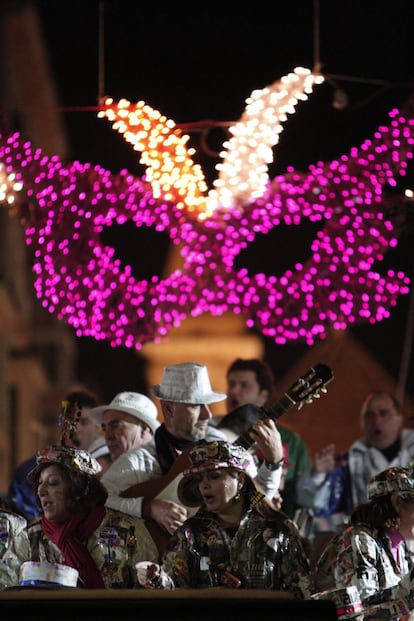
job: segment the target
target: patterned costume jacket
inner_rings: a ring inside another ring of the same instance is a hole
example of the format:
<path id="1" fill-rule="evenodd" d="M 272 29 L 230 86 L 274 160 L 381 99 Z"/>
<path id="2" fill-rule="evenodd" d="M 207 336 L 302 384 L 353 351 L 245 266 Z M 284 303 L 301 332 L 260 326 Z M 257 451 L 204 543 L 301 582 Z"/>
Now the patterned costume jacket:
<path id="1" fill-rule="evenodd" d="M 99 527 L 85 545 L 100 571 L 106 588 L 141 588 L 137 580 L 135 566 L 138 561 L 147 560 L 157 561 L 158 554 L 154 543 L 146 528 L 143 520 L 106 508 L 106 514 Z M 45 536 L 41 528 L 40 520 L 31 523 L 29 527 L 29 534 L 31 550 L 31 560 L 65 564 L 61 551 L 52 541 Z"/>
<path id="2" fill-rule="evenodd" d="M 296 526 L 284 513 L 275 513 L 275 517 L 270 519 L 261 515 L 260 503 L 250 508 L 244 516 L 232 538 L 227 531 L 217 521 L 214 513 L 201 509 L 178 529 L 172 539 L 170 547 L 164 556 L 160 579 L 155 586 L 159 588 L 172 589 L 177 587 L 188 588 L 201 588 L 226 585 L 233 586 L 226 578 L 226 572 L 239 579 L 241 588 L 282 590 L 291 592 L 298 599 L 309 597 L 311 592 L 309 564 Z"/>
<path id="3" fill-rule="evenodd" d="M 30 560 L 30 547 L 27 532 L 27 523 L 25 518 L 3 509 L 0 512 L 0 590 L 12 586 L 16 586 L 19 582 L 19 573 L 21 564 L 26 561 Z"/>
<path id="4" fill-rule="evenodd" d="M 350 586 L 356 586 L 360 595 L 362 603 L 367 607 L 380 602 L 389 602 L 389 606 L 384 608 L 382 612 L 376 610 L 374 618 L 394 619 L 400 617 L 400 612 L 396 616 L 395 600 L 397 596 L 393 589 L 397 588 L 403 576 L 408 575 L 413 566 L 410 554 L 404 540 L 400 539 L 392 551 L 392 540 L 387 534 L 380 538 L 376 530 L 362 524 L 354 526 L 350 526 L 341 533 L 334 536 L 325 549 L 314 570 L 314 584 L 317 591 Z M 367 614 L 368 619 L 372 616 Z"/>

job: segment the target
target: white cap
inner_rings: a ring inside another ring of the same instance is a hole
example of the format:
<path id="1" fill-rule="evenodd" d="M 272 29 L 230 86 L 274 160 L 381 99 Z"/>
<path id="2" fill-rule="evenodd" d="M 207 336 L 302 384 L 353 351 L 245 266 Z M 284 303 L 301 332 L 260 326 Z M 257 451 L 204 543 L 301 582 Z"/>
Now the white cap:
<path id="1" fill-rule="evenodd" d="M 153 433 L 159 426 L 161 421 L 157 420 L 158 411 L 156 406 L 151 399 L 141 393 L 129 392 L 123 392 L 116 395 L 108 405 L 99 406 L 91 409 L 88 414 L 90 419 L 100 426 L 103 421 L 103 415 L 106 410 L 114 410 L 130 414 L 150 427 Z"/>

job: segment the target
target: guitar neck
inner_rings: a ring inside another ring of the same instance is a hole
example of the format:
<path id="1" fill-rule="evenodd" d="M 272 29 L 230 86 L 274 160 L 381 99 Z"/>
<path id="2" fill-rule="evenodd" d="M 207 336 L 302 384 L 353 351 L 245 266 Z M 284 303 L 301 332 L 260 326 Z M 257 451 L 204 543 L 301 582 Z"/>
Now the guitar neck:
<path id="1" fill-rule="evenodd" d="M 286 392 L 279 401 L 268 408 L 257 408 L 257 419 L 266 419 L 270 418 L 276 421 L 278 419 L 286 412 L 295 405 L 295 402 Z M 254 440 L 250 437 L 251 426 L 249 429 L 238 437 L 235 443 L 248 450 L 254 443 Z"/>

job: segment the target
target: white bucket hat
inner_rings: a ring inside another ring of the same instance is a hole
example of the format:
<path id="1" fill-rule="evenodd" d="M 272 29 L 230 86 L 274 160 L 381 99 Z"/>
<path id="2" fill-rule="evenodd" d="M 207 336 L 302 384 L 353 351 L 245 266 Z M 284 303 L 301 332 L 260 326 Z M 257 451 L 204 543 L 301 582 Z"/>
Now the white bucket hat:
<path id="1" fill-rule="evenodd" d="M 135 417 L 150 427 L 153 433 L 159 427 L 160 423 L 157 419 L 158 411 L 156 405 L 146 396 L 140 393 L 132 392 L 123 392 L 117 394 L 109 404 L 97 407 L 90 410 L 88 415 L 91 420 L 100 426 L 103 421 L 103 415 L 106 410 L 115 410 L 121 412 L 127 413 Z"/>
<path id="2" fill-rule="evenodd" d="M 156 397 L 162 400 L 190 404 L 209 404 L 218 402 L 227 398 L 226 394 L 213 391 L 209 379 L 207 367 L 198 363 L 188 362 L 165 367 L 161 383 L 151 387 L 151 394 Z"/>

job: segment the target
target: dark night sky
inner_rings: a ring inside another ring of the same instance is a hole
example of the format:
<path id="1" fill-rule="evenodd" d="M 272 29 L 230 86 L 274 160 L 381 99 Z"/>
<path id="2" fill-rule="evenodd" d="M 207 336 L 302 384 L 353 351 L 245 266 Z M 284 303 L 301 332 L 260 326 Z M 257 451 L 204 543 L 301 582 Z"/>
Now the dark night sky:
<path id="1" fill-rule="evenodd" d="M 96 106 L 100 95 L 108 95 L 116 99 L 124 97 L 134 102 L 142 99 L 178 123 L 212 119 L 219 121 L 237 120 L 242 114 L 246 98 L 254 88 L 263 88 L 300 65 L 310 68 L 319 60 L 324 74 L 331 76 L 287 122 L 275 154 L 275 162 L 269 170 L 270 176 L 284 172 L 288 164 L 304 171 L 314 161 L 334 159 L 371 135 L 379 124 L 387 121 L 388 110 L 405 102 L 414 84 L 412 41 L 414 29 L 414 3 L 410 0 L 333 0 L 286 2 L 254 2 L 250 12 L 237 3 L 197 3 L 190 9 L 182 3 L 157 4 L 123 0 L 54 2 L 37 1 L 61 107 Z M 70 148 L 70 159 L 97 163 L 115 172 L 126 167 L 135 174 L 143 174 L 137 155 L 111 127 L 107 121 L 97 119 L 96 113 L 78 110 L 63 112 Z M 300 254 L 304 260 L 315 230 L 304 224 L 299 230 L 295 227 L 282 227 L 252 244 L 239 258 L 238 266 L 244 264 L 254 271 L 279 274 Z M 148 230 L 144 231 L 125 226 L 122 230 L 110 230 L 105 241 L 115 247 L 122 260 L 132 265 L 135 277 L 146 278 L 161 271 L 167 250 L 166 239 Z M 351 330 L 394 376 L 398 376 L 409 303 L 408 296 L 400 300 L 390 319 L 374 326 L 359 326 Z M 136 381 L 137 356 L 130 350 L 113 351 L 105 343 L 79 338 L 79 372 L 84 375 L 94 356 L 117 366 L 122 359 Z M 302 354 L 306 346 L 295 344 L 279 347 L 265 339 L 266 354 L 279 375 Z M 413 234 L 406 234 L 397 251 L 387 257 L 384 266 L 403 267 L 409 274 L 413 266 Z M 195 135 L 190 138 L 198 149 L 197 158 L 210 182 L 215 177 L 215 160 L 203 153 Z M 335 109 L 332 102 L 336 88 L 346 91 L 349 104 L 342 110 Z M 209 147 L 216 151 L 225 137 L 220 129 L 208 136 Z M 125 388 L 129 378 L 124 375 L 118 386 L 114 377 L 108 387 L 109 396 Z M 140 261 L 133 251 L 137 245 L 144 250 L 145 262 Z M 409 376 L 408 390 L 414 396 L 413 364 Z M 103 7 L 104 29 L 99 28 L 99 6 Z M 104 44 L 104 56 L 99 56 L 99 36 Z M 414 168 L 410 166 L 409 177 L 414 186 Z M 99 67 L 104 68 L 103 83 L 99 80 Z M 314 18 L 317 5 L 320 19 Z"/>

